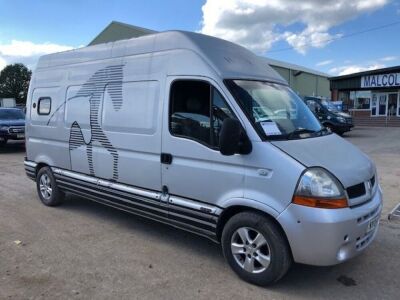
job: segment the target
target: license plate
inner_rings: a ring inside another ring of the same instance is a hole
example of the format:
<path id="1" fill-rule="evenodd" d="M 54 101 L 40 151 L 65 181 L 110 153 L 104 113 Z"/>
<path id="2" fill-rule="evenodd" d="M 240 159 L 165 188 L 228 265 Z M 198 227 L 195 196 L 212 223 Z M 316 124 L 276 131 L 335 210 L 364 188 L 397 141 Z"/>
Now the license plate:
<path id="1" fill-rule="evenodd" d="M 377 218 L 370 220 L 368 225 L 367 228 L 367 233 L 373 231 L 377 226 L 379 222 L 379 217 L 375 217 Z"/>
<path id="2" fill-rule="evenodd" d="M 20 139 L 25 138 L 25 134 L 17 134 L 17 138 L 19 139 L 22 138 Z"/>

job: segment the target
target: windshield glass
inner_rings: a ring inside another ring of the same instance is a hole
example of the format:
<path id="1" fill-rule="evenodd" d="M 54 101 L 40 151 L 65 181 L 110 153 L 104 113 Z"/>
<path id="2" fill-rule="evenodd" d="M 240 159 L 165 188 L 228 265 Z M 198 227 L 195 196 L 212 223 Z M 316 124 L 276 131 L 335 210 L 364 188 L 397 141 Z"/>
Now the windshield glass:
<path id="1" fill-rule="evenodd" d="M 12 120 L 25 119 L 25 115 L 24 114 L 21 110 L 15 109 L 3 109 L 1 110 L 0 111 L 0 120 Z"/>
<path id="2" fill-rule="evenodd" d="M 279 139 L 304 138 L 318 136 L 326 133 L 321 126 L 319 122 L 303 101 L 288 87 L 283 85 L 260 81 L 240 80 L 227 80 L 227 84 L 231 92 L 241 106 L 256 129 L 264 138 L 271 139 Z"/>
<path id="3" fill-rule="evenodd" d="M 327 109 L 332 112 L 337 112 L 339 111 L 336 106 L 331 103 L 330 101 L 322 100 L 321 102 L 323 106 Z"/>

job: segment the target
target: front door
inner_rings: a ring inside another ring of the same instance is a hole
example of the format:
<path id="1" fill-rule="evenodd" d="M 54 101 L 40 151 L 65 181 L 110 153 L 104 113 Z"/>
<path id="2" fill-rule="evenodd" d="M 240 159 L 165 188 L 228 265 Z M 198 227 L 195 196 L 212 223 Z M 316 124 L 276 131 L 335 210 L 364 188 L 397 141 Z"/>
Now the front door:
<path id="1" fill-rule="evenodd" d="M 372 95 L 371 108 L 371 116 L 386 116 L 387 114 L 387 108 L 388 94 L 384 93 L 375 93 Z"/>
<path id="2" fill-rule="evenodd" d="M 167 83 L 170 88 L 170 104 L 166 103 L 164 110 L 168 112 L 163 125 L 162 153 L 161 157 L 162 165 L 162 182 L 164 194 L 168 193 L 169 199 L 170 218 L 184 222 L 196 222 L 196 216 L 201 212 L 212 212 L 218 210 L 218 204 L 223 199 L 228 199 L 243 196 L 244 172 L 242 159 L 241 155 L 223 156 L 219 151 L 219 135 L 223 120 L 227 118 L 235 118 L 234 114 L 219 90 L 210 82 L 203 79 L 187 79 L 169 78 Z M 183 212 L 175 210 L 184 207 L 196 215 L 191 217 L 183 216 Z"/>
<path id="3" fill-rule="evenodd" d="M 398 109 L 398 93 L 389 93 L 388 98 L 388 115 L 391 117 L 393 117 L 397 115 Z"/>

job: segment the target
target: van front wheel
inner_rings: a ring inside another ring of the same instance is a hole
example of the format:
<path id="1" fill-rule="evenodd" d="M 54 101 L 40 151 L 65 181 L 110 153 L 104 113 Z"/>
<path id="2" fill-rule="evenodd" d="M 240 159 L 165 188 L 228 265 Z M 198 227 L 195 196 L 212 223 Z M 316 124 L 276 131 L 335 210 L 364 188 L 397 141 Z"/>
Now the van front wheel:
<path id="1" fill-rule="evenodd" d="M 63 202 L 65 194 L 61 192 L 57 186 L 53 173 L 49 167 L 42 167 L 39 171 L 36 177 L 37 189 L 39 197 L 42 203 L 48 206 L 55 206 L 59 205 Z"/>
<path id="2" fill-rule="evenodd" d="M 224 256 L 231 267 L 243 280 L 257 285 L 264 286 L 276 282 L 286 274 L 292 262 L 290 250 L 287 242 L 281 230 L 273 221 L 259 213 L 251 212 L 244 212 L 236 215 L 231 218 L 224 227 L 221 239 Z"/>

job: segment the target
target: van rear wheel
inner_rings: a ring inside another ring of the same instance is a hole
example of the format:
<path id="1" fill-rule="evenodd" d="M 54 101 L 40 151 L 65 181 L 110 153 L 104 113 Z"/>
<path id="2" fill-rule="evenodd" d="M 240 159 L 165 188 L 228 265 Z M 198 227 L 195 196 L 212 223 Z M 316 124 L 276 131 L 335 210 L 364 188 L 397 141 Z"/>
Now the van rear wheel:
<path id="1" fill-rule="evenodd" d="M 37 189 L 39 197 L 43 204 L 47 206 L 55 206 L 59 205 L 63 202 L 65 195 L 63 192 L 61 192 L 57 186 L 53 173 L 49 167 L 42 167 L 39 171 L 36 177 Z"/>
<path id="2" fill-rule="evenodd" d="M 239 277 L 246 281 L 257 285 L 264 286 L 276 282 L 286 274 L 291 264 L 292 260 L 290 250 L 287 242 L 280 228 L 272 221 L 264 215 L 254 212 L 242 212 L 232 217 L 224 227 L 221 240 L 224 256 L 231 267 Z"/>

